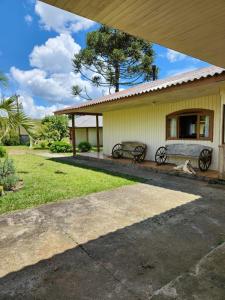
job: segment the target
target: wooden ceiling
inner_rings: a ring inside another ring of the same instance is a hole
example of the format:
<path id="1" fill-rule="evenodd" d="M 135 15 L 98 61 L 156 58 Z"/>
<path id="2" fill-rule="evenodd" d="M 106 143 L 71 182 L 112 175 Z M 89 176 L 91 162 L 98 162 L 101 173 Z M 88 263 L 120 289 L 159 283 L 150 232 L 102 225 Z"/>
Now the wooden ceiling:
<path id="1" fill-rule="evenodd" d="M 63 0 L 41 0 L 44 2 L 90 19 L 107 25 L 124 31 L 147 40 L 200 59 L 221 67 L 225 67 L 225 0 Z"/>

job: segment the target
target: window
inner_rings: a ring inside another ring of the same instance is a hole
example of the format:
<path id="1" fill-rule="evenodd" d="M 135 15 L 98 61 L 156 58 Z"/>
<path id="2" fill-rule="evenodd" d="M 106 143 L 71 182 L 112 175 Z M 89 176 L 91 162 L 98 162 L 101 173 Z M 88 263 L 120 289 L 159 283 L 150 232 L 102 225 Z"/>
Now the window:
<path id="1" fill-rule="evenodd" d="M 185 139 L 208 140 L 212 141 L 213 137 L 213 111 L 209 110 L 198 109 L 196 110 L 185 110 L 176 112 L 171 114 L 166 117 L 166 139 Z"/>

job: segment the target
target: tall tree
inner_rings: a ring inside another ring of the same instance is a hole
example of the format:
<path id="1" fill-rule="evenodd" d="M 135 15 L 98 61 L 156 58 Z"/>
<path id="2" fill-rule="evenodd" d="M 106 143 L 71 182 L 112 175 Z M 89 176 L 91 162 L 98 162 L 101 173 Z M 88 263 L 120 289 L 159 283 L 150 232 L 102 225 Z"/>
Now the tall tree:
<path id="1" fill-rule="evenodd" d="M 155 75 L 157 75 L 157 68 L 153 65 L 154 55 L 152 44 L 123 32 L 118 30 L 109 28 L 105 26 L 101 26 L 98 30 L 91 32 L 87 34 L 86 48 L 81 49 L 79 53 L 74 55 L 73 61 L 74 73 L 80 73 L 83 79 L 90 81 L 95 86 L 108 87 L 110 89 L 115 87 L 115 93 L 119 91 L 121 86 L 131 86 L 152 80 Z M 86 90 L 76 84 L 72 89 L 73 95 L 77 96 L 78 95 L 89 100 L 91 99 Z"/>
<path id="2" fill-rule="evenodd" d="M 68 120 L 67 116 L 61 115 L 63 116 L 48 116 L 44 117 L 41 123 L 41 125 L 38 132 L 38 137 L 41 139 L 49 141 L 49 142 L 54 141 L 61 141 L 61 140 L 69 135 L 68 124 Z"/>

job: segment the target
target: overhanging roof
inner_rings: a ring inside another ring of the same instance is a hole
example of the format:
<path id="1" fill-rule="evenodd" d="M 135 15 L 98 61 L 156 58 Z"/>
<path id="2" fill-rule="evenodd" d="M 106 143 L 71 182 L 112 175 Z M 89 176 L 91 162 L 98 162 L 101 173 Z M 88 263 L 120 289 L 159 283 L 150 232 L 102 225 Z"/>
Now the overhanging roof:
<path id="1" fill-rule="evenodd" d="M 112 0 L 114 1 L 106 0 L 41 0 L 44 2 L 109 26 L 116 28 L 154 43 L 156 43 L 208 62 L 221 67 L 225 67 L 225 0 L 157 0 Z"/>
<path id="2" fill-rule="evenodd" d="M 205 68 L 202 68 L 194 71 L 188 72 L 174 76 L 160 80 L 153 81 L 138 85 L 128 89 L 113 94 L 107 95 L 95 100 L 85 102 L 79 105 L 73 106 L 56 111 L 55 114 L 87 113 L 100 113 L 118 108 L 135 106 L 158 102 L 162 102 L 179 99 L 180 100 L 191 97 L 195 97 L 209 94 L 218 93 L 219 89 L 221 85 L 225 87 L 225 69 L 213 66 Z M 126 102 L 127 98 L 131 98 L 130 103 Z M 193 87 L 192 83 L 198 83 Z M 183 87 L 180 91 L 179 87 Z"/>

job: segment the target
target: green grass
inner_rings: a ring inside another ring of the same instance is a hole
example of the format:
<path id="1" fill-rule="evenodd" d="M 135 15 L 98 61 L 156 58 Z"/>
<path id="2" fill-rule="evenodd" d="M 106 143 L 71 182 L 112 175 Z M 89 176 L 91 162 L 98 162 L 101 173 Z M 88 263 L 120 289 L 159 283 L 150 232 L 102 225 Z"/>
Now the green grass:
<path id="1" fill-rule="evenodd" d="M 3 146 L 7 151 L 8 152 L 16 150 L 20 151 L 21 150 L 26 150 L 30 152 L 35 151 L 43 151 L 50 152 L 50 150 L 48 149 L 43 149 L 39 147 L 39 148 L 34 145 L 33 148 L 28 147 L 30 146 L 23 145 L 20 145 L 16 146 Z M 97 152 L 97 147 L 93 146 L 90 152 Z M 68 155 L 72 155 L 72 152 L 67 152 L 69 153 L 65 153 Z M 77 148 L 76 147 L 77 153 L 79 153 L 79 149 Z M 100 151 L 102 151 L 102 147 L 100 147 Z"/>
<path id="2" fill-rule="evenodd" d="M 23 145 L 18 145 L 16 146 L 3 146 L 7 151 L 14 150 L 29 150 L 29 146 Z"/>
<path id="3" fill-rule="evenodd" d="M 16 192 L 10 192 L 0 198 L 0 214 L 15 210 L 28 208 L 37 206 L 42 204 L 75 197 L 81 196 L 100 191 L 113 189 L 125 185 L 133 184 L 135 180 L 130 179 L 119 176 L 109 174 L 99 171 L 87 169 L 57 162 L 35 155 L 29 154 L 24 155 L 13 155 L 11 156 L 14 160 L 19 177 L 24 180 L 24 187 L 20 190 Z M 60 172 L 57 175 L 56 171 Z"/>

